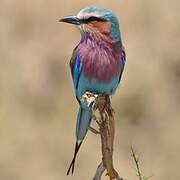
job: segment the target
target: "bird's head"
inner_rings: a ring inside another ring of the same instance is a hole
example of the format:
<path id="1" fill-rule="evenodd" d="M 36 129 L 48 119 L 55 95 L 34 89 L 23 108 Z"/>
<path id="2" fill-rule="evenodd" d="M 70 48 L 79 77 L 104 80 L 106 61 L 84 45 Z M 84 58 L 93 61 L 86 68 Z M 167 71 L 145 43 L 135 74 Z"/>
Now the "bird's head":
<path id="1" fill-rule="evenodd" d="M 101 7 L 93 6 L 95 7 L 88 7 L 81 10 L 77 15 L 78 16 L 71 16 L 65 17 L 59 20 L 60 22 L 64 22 L 74 24 L 79 26 L 83 33 L 89 30 L 93 31 L 94 32 L 98 32 L 103 33 L 108 35 L 109 34 L 113 36 L 117 41 L 119 41 L 121 40 L 120 35 L 119 24 L 117 16 L 113 13 L 112 12 Z"/>

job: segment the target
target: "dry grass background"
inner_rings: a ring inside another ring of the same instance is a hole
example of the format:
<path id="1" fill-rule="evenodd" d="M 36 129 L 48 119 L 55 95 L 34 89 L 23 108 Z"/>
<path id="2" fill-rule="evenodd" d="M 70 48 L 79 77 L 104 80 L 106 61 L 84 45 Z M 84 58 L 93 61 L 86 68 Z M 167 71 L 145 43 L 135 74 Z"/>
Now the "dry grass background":
<path id="1" fill-rule="evenodd" d="M 132 144 L 141 156 L 141 167 L 145 175 L 153 175 L 152 180 L 180 180 L 180 174 L 180 81 L 180 13 L 179 8 L 180 4 L 179 0 L 153 0 L 149 1 L 139 0 L 132 1 L 128 0 L 102 0 L 92 1 L 76 0 L 72 1 L 62 0 L 47 1 L 39 0 L 26 1 L 22 0 L 1 0 L 0 11 L 0 125 L 0 180 L 7 180 L 76 180 L 91 179 L 100 160 L 100 138 L 89 133 L 83 145 L 77 161 L 75 175 L 67 178 L 66 171 L 72 157 L 74 146 L 74 131 L 76 115 L 78 107 L 73 91 L 68 62 L 71 56 L 72 50 L 79 41 L 80 35 L 77 29 L 73 26 L 57 22 L 60 17 L 76 14 L 81 9 L 86 6 L 99 5 L 114 11 L 120 18 L 121 31 L 127 54 L 127 62 L 121 86 L 113 98 L 113 105 L 116 112 L 116 121 L 115 166 L 126 180 L 136 180 L 134 165 L 130 155 L 130 148 Z"/>

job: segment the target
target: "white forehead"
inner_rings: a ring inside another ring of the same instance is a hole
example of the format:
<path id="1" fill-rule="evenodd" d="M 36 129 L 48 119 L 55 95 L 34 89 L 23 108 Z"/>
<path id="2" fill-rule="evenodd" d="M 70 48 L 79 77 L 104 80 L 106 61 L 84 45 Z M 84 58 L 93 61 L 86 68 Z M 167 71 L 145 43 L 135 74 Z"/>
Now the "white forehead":
<path id="1" fill-rule="evenodd" d="M 92 16 L 96 17 L 100 17 L 103 15 L 99 14 L 101 13 L 97 11 L 91 12 L 84 12 L 83 10 L 81 11 L 77 14 L 78 19 L 79 18 L 80 19 L 86 19 Z"/>

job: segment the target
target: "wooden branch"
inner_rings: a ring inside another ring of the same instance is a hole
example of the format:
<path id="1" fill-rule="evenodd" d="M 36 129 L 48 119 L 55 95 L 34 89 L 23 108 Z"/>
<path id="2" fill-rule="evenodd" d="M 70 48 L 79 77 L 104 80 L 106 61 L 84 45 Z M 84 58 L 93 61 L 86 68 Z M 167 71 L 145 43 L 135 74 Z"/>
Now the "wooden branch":
<path id="1" fill-rule="evenodd" d="M 113 161 L 113 149 L 114 141 L 115 127 L 114 116 L 114 112 L 111 106 L 109 96 L 108 96 L 104 94 L 94 94 L 90 92 L 86 92 L 83 96 L 83 99 L 94 112 L 97 108 L 98 109 L 100 117 L 100 118 L 95 117 L 97 123 L 99 127 L 99 131 L 101 138 L 102 161 L 102 162 L 98 167 L 95 175 L 93 179 L 94 180 L 100 180 L 103 173 L 105 169 L 107 170 L 107 174 L 105 175 L 108 175 L 110 180 L 115 180 L 113 179 L 119 180 L 123 180 L 123 179 L 119 177 L 119 175 L 115 169 L 114 170 Z"/>
<path id="2" fill-rule="evenodd" d="M 100 132 L 90 126 L 89 129 L 89 130 L 95 134 L 100 134 Z"/>
<path id="3" fill-rule="evenodd" d="M 96 173 L 93 179 L 94 180 L 101 180 L 102 175 L 106 169 L 103 165 L 103 163 L 101 162 L 98 167 L 96 171 Z"/>

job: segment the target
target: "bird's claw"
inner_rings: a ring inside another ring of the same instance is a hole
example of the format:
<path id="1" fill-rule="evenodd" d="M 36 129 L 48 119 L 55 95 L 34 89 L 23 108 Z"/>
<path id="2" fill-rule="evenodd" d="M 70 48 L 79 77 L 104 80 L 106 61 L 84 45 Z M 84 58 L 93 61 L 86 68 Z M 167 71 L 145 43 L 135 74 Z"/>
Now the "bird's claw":
<path id="1" fill-rule="evenodd" d="M 87 104 L 88 107 L 94 111 L 98 108 L 97 107 L 96 99 L 98 96 L 98 94 L 95 94 L 87 91 L 82 97 L 82 101 Z"/>

